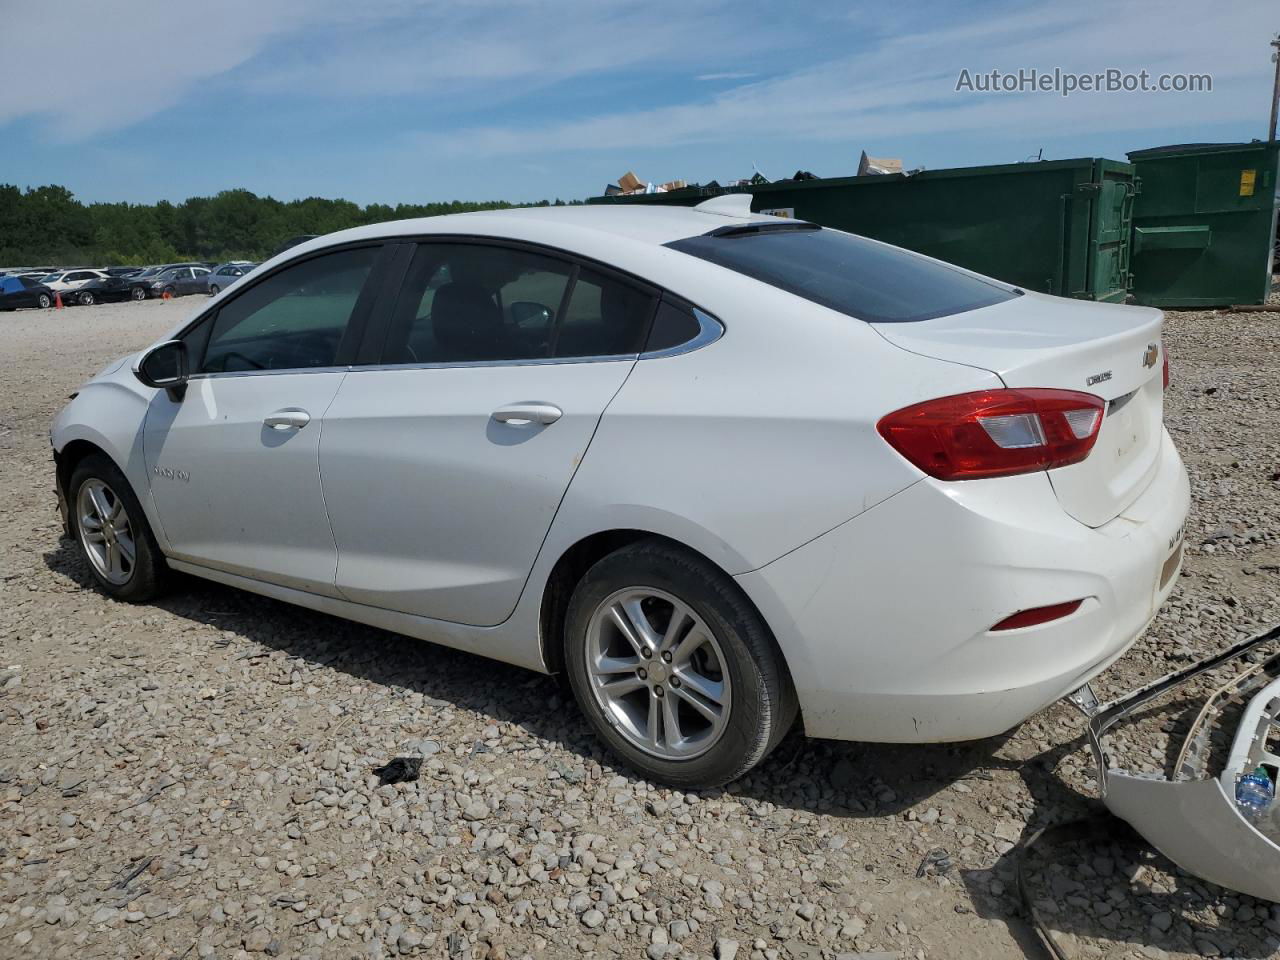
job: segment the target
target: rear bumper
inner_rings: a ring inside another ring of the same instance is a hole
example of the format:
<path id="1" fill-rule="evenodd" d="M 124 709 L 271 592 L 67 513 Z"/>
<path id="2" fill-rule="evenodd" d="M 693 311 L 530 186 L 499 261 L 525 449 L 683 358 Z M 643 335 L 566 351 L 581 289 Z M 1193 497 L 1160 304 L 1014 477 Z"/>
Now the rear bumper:
<path id="1" fill-rule="evenodd" d="M 849 522 L 764 567 L 736 578 L 764 615 L 787 657 L 809 735 L 839 739 L 905 742 L 969 740 L 1002 733 L 1079 686 L 1117 659 L 1141 634 L 1176 581 L 1189 502 L 1188 476 L 1167 433 L 1162 436 L 1159 467 L 1146 491 L 1123 514 L 1100 528 L 1090 528 L 1069 517 L 1059 505 L 1046 474 L 1034 474 L 991 482 L 948 483 L 924 479 Z M 1082 598 L 1085 603 L 1072 615 L 1037 627 L 991 632 L 990 627 L 1014 612 Z"/>

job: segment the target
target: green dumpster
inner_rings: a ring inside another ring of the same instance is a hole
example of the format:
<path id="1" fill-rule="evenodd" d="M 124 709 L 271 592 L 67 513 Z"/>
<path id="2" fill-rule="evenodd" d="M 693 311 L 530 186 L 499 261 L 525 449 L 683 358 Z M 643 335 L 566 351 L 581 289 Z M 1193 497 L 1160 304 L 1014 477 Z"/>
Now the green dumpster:
<path id="1" fill-rule="evenodd" d="M 1257 141 L 1251 143 L 1177 145 L 1128 153 L 1141 183 L 1134 210 L 1133 293 L 1138 303 L 1175 307 L 1216 306 L 1263 303 L 1270 288 L 1277 210 L 1277 178 L 1280 144 Z"/>
<path id="2" fill-rule="evenodd" d="M 793 181 L 729 188 L 754 194 L 753 210 L 790 216 L 853 232 L 910 249 L 1037 291 L 1096 300 L 1123 301 L 1128 293 L 1132 206 L 1136 189 L 1131 165 L 1104 159 L 1082 159 L 926 171 L 918 173 Z M 587 202 L 695 204 L 725 190 L 690 188 L 669 193 L 594 198 Z"/>

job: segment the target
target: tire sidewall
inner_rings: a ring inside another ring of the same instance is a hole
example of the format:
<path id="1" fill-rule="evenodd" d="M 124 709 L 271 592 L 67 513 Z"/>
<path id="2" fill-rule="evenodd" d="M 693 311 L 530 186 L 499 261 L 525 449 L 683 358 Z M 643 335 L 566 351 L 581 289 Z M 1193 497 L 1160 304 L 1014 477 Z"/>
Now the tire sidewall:
<path id="1" fill-rule="evenodd" d="M 760 666 L 760 648 L 773 644 L 765 628 L 744 598 L 734 595 L 735 587 L 718 582 L 699 562 L 675 550 L 630 551 L 625 549 L 598 562 L 582 579 L 570 600 L 565 629 L 565 660 L 571 688 L 588 721 L 610 748 L 645 775 L 661 782 L 687 787 L 710 787 L 734 779 L 756 764 L 776 741 L 772 725 L 787 720 L 776 706 L 769 709 L 765 677 Z M 616 730 L 596 700 L 588 679 L 585 638 L 594 612 L 605 599 L 618 590 L 633 586 L 658 588 L 686 602 L 711 629 L 724 652 L 732 694 L 728 724 L 722 735 L 706 753 L 685 761 L 655 758 L 633 745 Z"/>
<path id="2" fill-rule="evenodd" d="M 117 599 L 132 602 L 141 602 L 152 598 L 162 590 L 167 572 L 167 567 L 154 537 L 142 506 L 122 472 L 104 455 L 90 455 L 75 466 L 67 483 L 67 498 L 72 539 L 96 586 L 103 592 Z M 101 577 L 94 566 L 84 554 L 85 550 L 81 538 L 77 505 L 80 491 L 87 481 L 95 478 L 104 481 L 123 502 L 128 515 L 135 545 L 135 561 L 133 573 L 125 584 L 113 584 Z"/>

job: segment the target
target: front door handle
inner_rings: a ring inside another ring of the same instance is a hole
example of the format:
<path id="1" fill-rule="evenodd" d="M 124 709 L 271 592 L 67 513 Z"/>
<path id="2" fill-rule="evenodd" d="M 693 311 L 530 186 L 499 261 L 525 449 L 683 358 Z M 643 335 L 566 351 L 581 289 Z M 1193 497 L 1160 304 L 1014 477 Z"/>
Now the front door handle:
<path id="1" fill-rule="evenodd" d="M 278 431 L 295 430 L 305 427 L 310 421 L 310 416 L 306 411 L 295 409 L 284 409 L 271 414 L 264 418 L 264 425 Z"/>
<path id="2" fill-rule="evenodd" d="M 533 423 L 548 425 L 557 421 L 564 412 L 553 404 L 542 402 L 523 402 L 508 405 L 492 412 L 492 420 L 517 426 Z"/>

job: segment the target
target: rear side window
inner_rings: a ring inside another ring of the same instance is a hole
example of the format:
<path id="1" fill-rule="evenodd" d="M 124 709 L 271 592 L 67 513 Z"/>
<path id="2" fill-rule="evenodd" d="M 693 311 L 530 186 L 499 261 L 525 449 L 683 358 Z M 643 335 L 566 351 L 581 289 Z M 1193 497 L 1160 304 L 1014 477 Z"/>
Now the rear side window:
<path id="1" fill-rule="evenodd" d="M 810 301 L 867 322 L 878 323 L 922 321 L 1000 303 L 1021 295 L 1005 287 L 912 253 L 835 230 L 789 226 L 783 229 L 728 228 L 666 244 L 671 248 L 711 262 L 769 284 Z"/>
<path id="2" fill-rule="evenodd" d="M 383 353 L 384 364 L 470 363 L 603 357 L 638 353 L 653 313 L 654 297 L 584 266 L 526 249 L 481 244 L 440 242 L 420 244 L 400 292 Z"/>

